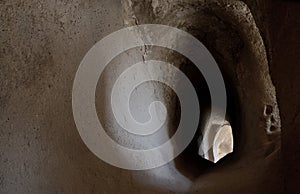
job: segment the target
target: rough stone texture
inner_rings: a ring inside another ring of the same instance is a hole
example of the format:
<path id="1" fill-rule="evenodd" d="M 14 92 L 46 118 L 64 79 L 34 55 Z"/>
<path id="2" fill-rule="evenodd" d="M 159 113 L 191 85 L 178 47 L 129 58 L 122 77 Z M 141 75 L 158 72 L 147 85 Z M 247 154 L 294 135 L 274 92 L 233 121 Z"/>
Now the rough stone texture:
<path id="1" fill-rule="evenodd" d="M 197 183 L 204 181 L 208 181 L 213 184 L 216 192 L 224 192 L 226 183 L 232 185 L 238 185 L 239 183 L 237 176 L 247 176 L 251 177 L 251 175 L 243 175 L 248 167 L 253 169 L 252 165 L 249 166 L 245 164 L 251 161 L 259 160 L 260 165 L 278 161 L 272 157 L 280 152 L 280 122 L 278 106 L 277 106 L 275 89 L 271 81 L 269 73 L 266 51 L 263 41 L 252 15 L 246 4 L 241 1 L 190 1 L 186 2 L 178 1 L 154 1 L 148 0 L 142 1 L 128 0 L 124 0 L 123 3 L 126 24 L 132 25 L 148 23 L 155 23 L 164 24 L 181 28 L 191 33 L 195 36 L 207 46 L 215 57 L 229 84 L 232 102 L 238 105 L 233 112 L 232 119 L 236 124 L 235 128 L 236 132 L 236 151 L 233 157 L 239 160 L 231 163 L 233 169 L 240 165 L 246 166 L 238 171 L 234 175 L 229 172 L 213 175 L 209 178 L 204 178 L 206 175 L 193 177 L 194 181 L 192 185 L 198 189 Z M 259 173 L 267 174 L 269 169 L 278 167 L 278 163 Z M 186 170 L 181 167 L 177 167 L 177 170 L 185 174 Z M 190 64 L 182 63 L 180 66 L 183 70 Z M 265 185 L 265 191 L 271 191 L 274 189 Z M 256 179 L 262 182 L 267 180 L 261 176 Z M 223 183 L 218 182 L 218 177 L 224 177 Z M 209 191 L 211 187 L 201 188 L 201 190 Z M 239 185 L 236 189 L 238 190 L 243 185 Z M 178 61 L 176 57 L 170 60 Z M 253 182 L 247 184 L 257 184 Z M 236 92 L 237 97 L 233 96 Z"/>
<path id="2" fill-rule="evenodd" d="M 77 131 L 73 120 L 71 104 L 72 85 L 76 70 L 85 53 L 98 41 L 106 35 L 122 27 L 121 4 L 117 1 L 88 1 L 84 0 L 72 1 L 12 1 L 0 1 L 0 61 L 1 66 L 0 77 L 0 149 L 0 193 L 111 193 L 137 191 L 142 187 L 132 186 L 131 175 L 126 171 L 114 168 L 99 160 L 86 148 Z"/>
<path id="3" fill-rule="evenodd" d="M 266 22 L 266 40 L 269 50 L 270 71 L 275 85 L 277 89 L 277 93 L 278 101 L 281 113 L 282 125 L 282 161 L 285 191 L 285 193 L 295 193 L 299 192 L 300 169 L 298 165 L 300 161 L 300 145 L 299 147 L 300 131 L 299 129 L 300 123 L 299 109 L 300 89 L 299 85 L 300 81 L 299 73 L 300 75 L 300 57 L 299 53 L 300 47 L 300 41 L 299 37 L 300 31 L 300 5 L 299 1 L 288 0 L 284 1 L 274 0 L 276 1 L 266 1 L 262 7 L 262 10 L 267 13 Z"/>
<path id="4" fill-rule="evenodd" d="M 0 91 L 0 193 L 174 193 L 171 189 L 159 184 L 141 172 L 132 172 L 115 168 L 101 161 L 92 154 L 81 141 L 73 120 L 71 105 L 71 92 L 74 76 L 81 59 L 91 46 L 106 35 L 123 26 L 122 10 L 121 3 L 116 0 L 88 1 L 84 0 L 64 1 L 41 1 L 3 0 L 0 3 Z M 266 5 L 262 2 L 247 0 L 267 44 L 271 75 L 277 90 L 282 121 L 283 135 L 284 172 L 288 193 L 292 193 L 293 189 L 298 189 L 299 166 L 295 165 L 299 163 L 299 149 L 297 140 L 299 136 L 299 112 L 298 101 L 300 92 L 298 88 L 300 68 L 296 64 L 299 60 L 299 24 L 299 4 L 295 2 L 283 2 Z M 266 131 L 262 130 L 262 137 L 269 139 L 242 146 L 232 157 L 226 159 L 219 165 L 213 166 L 197 159 L 198 171 L 192 163 L 190 171 L 197 171 L 194 176 L 192 190 L 196 193 L 224 193 L 225 189 L 229 193 L 280 193 L 282 186 L 282 174 L 280 170 L 280 147 L 276 140 L 276 135 L 266 135 Z M 237 62 L 235 50 L 245 50 L 245 43 L 248 38 L 246 28 L 238 32 L 240 24 L 227 25 L 227 21 L 237 21 L 219 12 L 209 11 L 207 17 L 212 16 L 220 28 L 225 27 L 220 33 L 223 38 L 217 39 L 218 34 L 200 32 L 200 39 L 206 44 L 220 64 L 225 65 L 222 61 L 227 61 L 229 67 Z M 257 12 L 257 5 L 263 5 L 262 10 L 268 13 L 268 17 L 261 20 L 261 13 Z M 161 15 L 169 9 L 166 3 L 163 10 L 156 9 L 155 13 Z M 182 182 L 170 179 L 168 184 L 181 186 Z M 270 108 L 260 107 L 259 115 L 269 112 Z M 243 13 L 250 14 L 243 4 L 241 11 L 245 8 Z M 228 39 L 232 40 L 230 44 L 223 48 L 224 44 L 228 43 Z M 241 155 L 245 150 L 249 151 L 245 157 Z M 239 59 L 248 54 L 241 52 Z M 266 18 L 270 25 L 263 25 Z M 153 10 L 141 8 L 146 12 Z M 194 19 L 195 22 L 207 21 Z M 230 6 L 223 8 L 233 10 Z M 213 26 L 208 30 L 214 31 Z M 218 40 L 210 44 L 211 40 Z M 142 181 L 136 181 L 136 177 Z"/>

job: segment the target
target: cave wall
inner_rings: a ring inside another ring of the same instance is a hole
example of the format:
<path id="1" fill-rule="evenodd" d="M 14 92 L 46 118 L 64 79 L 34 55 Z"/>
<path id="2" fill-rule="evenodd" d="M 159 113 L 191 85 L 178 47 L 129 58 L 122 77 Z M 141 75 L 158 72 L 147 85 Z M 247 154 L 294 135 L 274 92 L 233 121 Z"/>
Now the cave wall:
<path id="1" fill-rule="evenodd" d="M 0 91 L 0 193 L 152 193 L 175 193 L 172 191 L 137 183 L 133 177 L 147 178 L 143 173 L 124 170 L 113 167 L 101 161 L 88 150 L 80 138 L 73 120 L 71 102 L 71 92 L 74 76 L 81 59 L 93 44 L 110 33 L 123 27 L 122 6 L 120 1 L 114 0 L 90 1 L 81 0 L 69 1 L 49 1 L 43 2 L 37 1 L 5 0 L 0 2 L 0 49 Z M 299 4 L 295 1 L 253 1 L 247 0 L 250 9 L 260 8 L 262 12 L 253 11 L 267 48 L 271 77 L 276 88 L 282 122 L 282 155 L 278 151 L 273 156 L 276 165 L 258 165 L 256 169 L 250 169 L 246 172 L 254 179 L 241 179 L 244 185 L 238 187 L 232 191 L 246 192 L 271 191 L 279 194 L 283 186 L 280 180 L 284 179 L 285 190 L 290 193 L 297 188 L 300 173 L 297 164 L 299 160 L 299 147 L 297 142 L 300 138 L 298 126 L 300 125 L 299 107 L 300 92 L 298 88 L 300 68 L 297 64 L 299 60 Z M 268 173 L 262 175 L 265 182 L 255 181 L 256 172 L 261 170 Z M 199 187 L 210 184 L 204 181 L 198 183 Z M 279 165 L 282 157 L 282 172 Z M 213 193 L 214 189 L 206 191 Z M 218 181 L 222 182 L 221 177 Z"/>
<path id="2" fill-rule="evenodd" d="M 300 57 L 299 53 L 300 47 L 300 21 L 299 23 L 300 15 L 300 5 L 299 1 L 286 0 L 282 1 L 277 0 L 275 1 L 266 1 L 262 10 L 266 13 L 265 20 L 266 32 L 266 43 L 268 47 L 270 69 L 273 81 L 277 89 L 277 95 L 279 106 L 281 111 L 282 131 L 282 166 L 284 181 L 284 188 L 286 193 L 297 193 L 299 188 L 300 172 L 299 165 L 297 165 L 300 160 L 300 148 L 299 146 L 300 132 L 299 128 L 300 124 L 299 108 L 300 90 L 299 84 L 300 80 L 299 76 L 300 70 Z"/>

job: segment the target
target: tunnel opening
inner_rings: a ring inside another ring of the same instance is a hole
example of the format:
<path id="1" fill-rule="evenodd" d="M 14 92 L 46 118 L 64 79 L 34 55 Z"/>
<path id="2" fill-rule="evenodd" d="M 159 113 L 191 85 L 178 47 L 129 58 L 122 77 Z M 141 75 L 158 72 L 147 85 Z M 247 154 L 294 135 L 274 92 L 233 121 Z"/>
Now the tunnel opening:
<path id="1" fill-rule="evenodd" d="M 200 107 L 200 113 L 199 124 L 198 129 L 193 139 L 187 147 L 174 161 L 176 169 L 182 174 L 186 177 L 193 181 L 202 175 L 229 162 L 231 160 L 233 160 L 237 150 L 240 144 L 240 139 L 241 135 L 239 118 L 240 112 L 239 99 L 236 85 L 231 75 L 227 70 L 223 68 L 222 62 L 217 60 L 220 69 L 224 80 L 226 89 L 227 97 L 226 118 L 229 122 L 232 128 L 234 149 L 233 153 L 226 156 L 216 163 L 214 163 L 203 158 L 198 154 L 199 146 L 201 140 L 202 132 L 201 132 L 205 125 L 208 119 L 207 115 L 211 114 L 210 113 L 211 105 L 211 97 L 208 86 L 202 74 L 196 66 L 191 62 L 187 60 L 180 68 L 186 75 L 190 80 L 194 86 L 196 90 L 198 96 Z M 176 118 L 180 118 L 180 104 L 177 100 L 177 107 L 175 112 Z"/>

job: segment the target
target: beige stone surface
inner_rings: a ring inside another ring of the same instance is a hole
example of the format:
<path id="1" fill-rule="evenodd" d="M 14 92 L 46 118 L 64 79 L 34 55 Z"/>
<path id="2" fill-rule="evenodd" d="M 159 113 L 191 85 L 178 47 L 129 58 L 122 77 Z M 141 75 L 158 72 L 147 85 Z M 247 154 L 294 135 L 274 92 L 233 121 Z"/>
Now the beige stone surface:
<path id="1" fill-rule="evenodd" d="M 42 1 L 2 0 L 0 4 L 0 166 L 0 193 L 180 193 L 184 192 L 199 193 L 280 193 L 282 188 L 282 174 L 280 170 L 280 136 L 279 132 L 280 123 L 275 96 L 275 90 L 270 80 L 266 52 L 259 32 L 248 8 L 241 1 L 231 1 L 227 4 L 210 1 L 190 1 L 185 5 L 164 1 L 135 1 L 134 12 L 127 12 L 127 16 L 135 12 L 142 14 L 127 18 L 128 24 L 155 22 L 171 25 L 187 30 L 199 38 L 210 50 L 221 66 L 230 84 L 237 84 L 237 89 L 229 87 L 232 101 L 230 105 L 233 124 L 236 152 L 214 165 L 195 157 L 193 147 L 185 152 L 171 164 L 154 170 L 137 172 L 119 169 L 111 166 L 100 160 L 89 151 L 80 138 L 73 120 L 71 103 L 73 79 L 82 58 L 94 43 L 110 33 L 123 27 L 123 16 L 124 4 L 116 0 L 88 1 L 84 0 L 64 1 Z M 284 86 L 283 79 L 296 88 L 297 80 L 289 76 L 298 70 L 291 65 L 286 69 L 281 67 L 284 62 L 271 66 L 273 78 L 279 94 L 279 104 L 284 116 L 283 126 L 288 129 L 299 120 L 295 108 L 290 111 L 297 103 L 292 87 Z M 182 67 L 192 79 L 196 80 L 192 67 Z M 257 16 L 256 5 L 251 4 L 252 13 Z M 172 60 L 179 57 L 174 54 L 168 60 Z M 186 61 L 182 58 L 176 65 Z M 241 107 L 240 114 L 234 114 Z M 289 152 L 284 152 L 291 158 Z M 281 34 L 279 38 L 286 37 Z M 138 51 L 145 53 L 143 49 Z M 100 93 L 98 99 L 102 98 Z"/>
<path id="2" fill-rule="evenodd" d="M 236 149 L 232 156 L 226 157 L 228 163 L 221 163 L 223 171 L 216 170 L 217 167 L 212 168 L 213 173 L 203 174 L 194 172 L 198 165 L 194 165 L 189 169 L 186 168 L 187 159 L 196 160 L 196 157 L 191 155 L 181 158 L 183 160 L 182 165 L 176 165 L 179 162 L 175 160 L 176 169 L 180 172 L 193 180 L 191 186 L 192 190 L 211 191 L 218 193 L 223 192 L 227 192 L 225 185 L 233 185 L 237 186 L 228 192 L 236 192 L 247 185 L 256 185 L 266 181 L 265 176 L 275 177 L 279 170 L 279 164 L 277 159 L 271 157 L 277 157 L 275 153 L 279 154 L 280 146 L 280 120 L 278 107 L 276 99 L 276 92 L 270 77 L 266 50 L 259 30 L 248 6 L 243 1 L 188 1 L 188 3 L 180 1 L 146 1 L 124 0 L 122 5 L 125 9 L 125 15 L 126 23 L 130 25 L 149 23 L 156 23 L 169 25 L 181 28 L 191 33 L 204 43 L 214 56 L 218 63 L 226 79 L 229 97 L 229 104 L 228 115 L 232 122 L 235 135 L 234 139 Z M 280 191 L 273 186 L 265 184 L 263 188 L 252 188 L 246 192 Z M 189 68 L 190 64 L 184 62 L 178 65 L 184 70 Z M 192 72 L 187 72 L 198 82 L 202 81 L 196 78 L 198 73 Z M 253 181 L 240 182 L 239 177 L 246 177 Z M 170 55 L 169 60 L 180 61 L 178 57 Z M 269 167 L 262 170 L 255 169 L 259 166 L 263 166 L 263 163 Z M 252 175 L 248 173 L 249 169 L 258 173 Z M 208 186 L 201 185 L 201 182 L 210 182 Z M 272 169 L 273 176 L 267 173 Z M 205 165 L 200 161 L 198 167 Z M 280 181 L 278 177 L 277 180 L 273 179 L 273 181 Z"/>

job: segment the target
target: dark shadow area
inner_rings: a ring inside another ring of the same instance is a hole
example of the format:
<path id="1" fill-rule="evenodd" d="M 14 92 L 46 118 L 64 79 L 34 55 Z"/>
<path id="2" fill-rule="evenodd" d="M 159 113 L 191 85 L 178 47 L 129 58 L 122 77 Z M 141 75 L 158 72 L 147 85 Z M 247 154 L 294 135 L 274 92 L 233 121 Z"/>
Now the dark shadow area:
<path id="1" fill-rule="evenodd" d="M 200 113 L 199 126 L 197 131 L 193 139 L 186 149 L 174 160 L 175 165 L 179 172 L 180 172 L 189 179 L 193 180 L 199 176 L 203 173 L 210 167 L 212 167 L 212 163 L 201 158 L 198 154 L 198 140 L 201 136 L 201 128 L 204 127 L 205 122 L 205 118 L 204 113 L 208 112 L 211 102 L 208 87 L 201 73 L 197 67 L 188 61 L 183 66 L 182 64 L 181 69 L 189 79 L 192 83 L 197 93 L 200 107 Z M 179 112 L 181 108 L 176 108 L 176 116 L 180 116 Z M 177 102 L 177 107 L 180 107 L 179 102 Z"/>
<path id="2" fill-rule="evenodd" d="M 236 86 L 233 81 L 230 75 L 219 65 L 219 67 L 222 73 L 225 84 L 227 95 L 227 103 L 226 118 L 230 123 L 233 131 L 234 145 L 234 152 L 226 156 L 215 164 L 214 163 L 204 159 L 198 155 L 199 144 L 200 144 L 199 140 L 201 137 L 201 131 L 204 127 L 208 119 L 207 117 L 210 113 L 211 105 L 211 98 L 208 86 L 202 74 L 196 66 L 192 62 L 188 61 L 185 64 L 181 65 L 181 69 L 189 79 L 192 83 L 197 93 L 200 106 L 200 116 L 198 129 L 193 139 L 186 149 L 174 160 L 177 170 L 181 173 L 186 177 L 193 181 L 205 174 L 219 167 L 224 164 L 224 165 L 228 164 L 228 160 L 234 160 L 238 159 L 238 151 L 240 146 L 242 146 L 241 137 L 242 139 L 242 131 L 240 131 L 239 114 L 240 113 L 239 106 L 239 100 L 237 91 Z M 177 100 L 176 116 L 174 117 L 180 119 L 180 104 Z M 216 60 L 219 64 L 223 64 L 220 61 Z"/>

